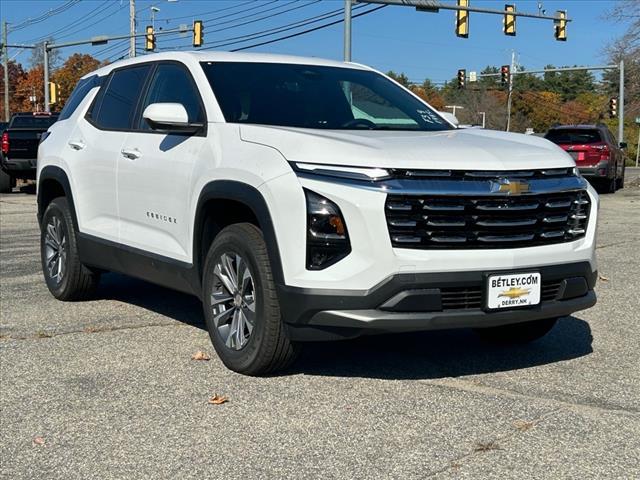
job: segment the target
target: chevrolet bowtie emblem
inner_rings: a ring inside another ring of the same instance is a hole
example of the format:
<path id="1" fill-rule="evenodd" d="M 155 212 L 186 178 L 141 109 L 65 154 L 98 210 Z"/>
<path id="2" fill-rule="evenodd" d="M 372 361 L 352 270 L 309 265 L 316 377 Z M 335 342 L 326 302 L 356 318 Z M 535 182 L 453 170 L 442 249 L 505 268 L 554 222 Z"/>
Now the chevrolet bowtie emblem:
<path id="1" fill-rule="evenodd" d="M 510 195 L 517 195 L 531 191 L 528 183 L 524 181 L 520 180 L 513 180 L 502 178 L 497 181 L 492 181 L 491 191 L 497 193 L 506 193 Z"/>
<path id="2" fill-rule="evenodd" d="M 530 289 L 524 289 L 517 287 L 513 287 L 503 292 L 498 295 L 498 297 L 507 297 L 511 299 L 513 299 L 521 297 L 528 294 L 530 291 Z"/>

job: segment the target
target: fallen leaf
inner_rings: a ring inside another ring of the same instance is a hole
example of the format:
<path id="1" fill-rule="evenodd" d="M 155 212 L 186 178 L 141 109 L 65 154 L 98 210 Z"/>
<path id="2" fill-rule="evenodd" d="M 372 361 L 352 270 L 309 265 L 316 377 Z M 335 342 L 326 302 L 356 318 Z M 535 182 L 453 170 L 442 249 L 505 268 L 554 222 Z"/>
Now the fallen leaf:
<path id="1" fill-rule="evenodd" d="M 494 450 L 500 450 L 500 446 L 498 444 L 495 440 L 488 440 L 490 441 L 485 441 L 477 442 L 474 447 L 474 452 L 486 452 Z"/>
<path id="2" fill-rule="evenodd" d="M 601 274 L 600 273 L 599 278 L 600 280 L 604 282 L 610 281 L 609 280 L 609 278 Z"/>
<path id="3" fill-rule="evenodd" d="M 197 351 L 191 358 L 192 360 L 201 361 L 206 361 L 210 360 L 210 356 L 204 352 L 202 351 Z"/>
<path id="4" fill-rule="evenodd" d="M 44 438 L 40 436 L 36 436 L 33 440 L 33 444 L 36 445 L 41 446 L 45 446 L 45 442 Z"/>
<path id="5" fill-rule="evenodd" d="M 229 401 L 227 397 L 216 394 L 215 395 L 211 397 L 208 401 L 209 405 L 210 404 L 218 405 L 226 403 Z"/>
<path id="6" fill-rule="evenodd" d="M 518 430 L 522 432 L 526 431 L 532 428 L 535 424 L 535 423 L 531 421 L 522 420 L 518 420 L 514 422 L 514 427 Z"/>

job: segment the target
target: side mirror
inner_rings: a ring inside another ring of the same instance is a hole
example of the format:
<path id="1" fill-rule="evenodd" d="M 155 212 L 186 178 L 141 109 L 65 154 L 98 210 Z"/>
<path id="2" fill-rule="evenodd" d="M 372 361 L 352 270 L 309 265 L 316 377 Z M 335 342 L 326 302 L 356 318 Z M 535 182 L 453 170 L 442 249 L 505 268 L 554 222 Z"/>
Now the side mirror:
<path id="1" fill-rule="evenodd" d="M 184 106 L 179 103 L 155 103 L 147 106 L 143 113 L 143 117 L 148 124 L 152 129 L 160 132 L 171 133 L 192 134 L 196 133 L 202 129 L 204 125 L 203 123 L 189 123 L 188 115 Z"/>
<path id="2" fill-rule="evenodd" d="M 459 125 L 459 121 L 456 116 L 449 112 L 447 112 L 439 111 L 440 116 L 444 118 L 447 121 L 452 124 L 457 128 Z"/>
<path id="3" fill-rule="evenodd" d="M 621 149 L 626 149 L 628 145 L 627 142 L 620 142 L 619 145 Z"/>

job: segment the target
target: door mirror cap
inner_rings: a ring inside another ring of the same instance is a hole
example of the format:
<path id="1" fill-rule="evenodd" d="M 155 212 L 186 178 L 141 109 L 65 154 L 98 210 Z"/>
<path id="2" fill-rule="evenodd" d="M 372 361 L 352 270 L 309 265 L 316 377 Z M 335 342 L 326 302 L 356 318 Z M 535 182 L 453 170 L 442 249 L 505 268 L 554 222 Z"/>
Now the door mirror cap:
<path id="1" fill-rule="evenodd" d="M 156 131 L 168 133 L 196 133 L 202 129 L 203 123 L 189 123 L 188 115 L 184 106 L 179 103 L 154 103 L 147 106 L 143 113 L 143 117 L 149 126 Z"/>
<path id="2" fill-rule="evenodd" d="M 619 145 L 621 149 L 626 149 L 628 145 L 627 142 L 620 142 Z"/>

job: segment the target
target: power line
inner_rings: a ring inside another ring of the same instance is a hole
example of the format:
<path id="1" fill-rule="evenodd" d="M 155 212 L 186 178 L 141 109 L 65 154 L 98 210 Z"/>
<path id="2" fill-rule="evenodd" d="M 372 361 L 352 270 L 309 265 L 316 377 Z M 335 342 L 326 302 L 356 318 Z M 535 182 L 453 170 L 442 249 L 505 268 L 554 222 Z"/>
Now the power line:
<path id="1" fill-rule="evenodd" d="M 170 20 L 178 20 L 188 18 L 196 18 L 201 16 L 220 12 L 225 11 L 236 8 L 250 3 L 254 3 L 258 0 L 248 0 L 248 1 L 220 9 L 209 11 L 203 12 L 199 12 L 189 15 L 174 17 L 167 19 L 156 19 L 159 21 Z"/>
<path id="2" fill-rule="evenodd" d="M 80 2 L 80 0 L 69 0 L 64 4 L 58 7 L 49 10 L 35 17 L 29 18 L 15 25 L 11 25 L 11 31 L 15 31 L 20 30 L 44 21 L 67 10 Z"/>
<path id="3" fill-rule="evenodd" d="M 298 28 L 337 16 L 342 14 L 343 10 L 341 9 L 326 12 L 326 13 L 274 28 L 253 33 L 229 38 L 216 41 L 213 45 L 202 49 L 205 50 L 222 47 L 257 39 Z M 365 5 L 358 5 L 352 9 L 355 11 L 359 8 L 365 7 Z"/>
<path id="4" fill-rule="evenodd" d="M 32 39 L 26 40 L 22 43 L 37 43 L 46 39 L 55 37 L 55 35 L 66 30 L 71 27 L 75 27 L 93 19 L 94 13 L 100 10 L 106 10 L 105 5 L 110 4 L 109 6 L 114 5 L 118 5 L 108 0 L 105 0 L 94 9 L 87 13 L 82 15 L 75 20 L 54 31 L 42 36 L 37 37 Z"/>
<path id="5" fill-rule="evenodd" d="M 337 9 L 325 13 L 282 25 L 269 29 L 248 34 L 220 39 L 210 42 L 204 44 L 210 47 L 204 47 L 203 50 L 221 47 L 244 42 L 287 31 L 304 26 L 342 14 L 343 9 Z M 164 47 L 159 50 L 166 50 L 179 47 Z M 365 5 L 357 5 L 354 10 L 365 7 Z"/>
<path id="6" fill-rule="evenodd" d="M 245 50 L 274 43 L 299 36 L 332 26 L 338 24 L 343 23 L 345 19 L 341 19 L 335 21 L 312 28 L 299 32 L 285 36 L 259 43 L 231 50 L 233 52 Z M 369 10 L 353 15 L 352 18 L 357 18 L 369 14 L 386 7 L 386 5 L 382 5 Z"/>

